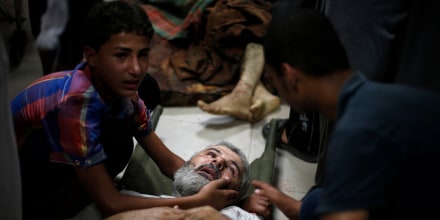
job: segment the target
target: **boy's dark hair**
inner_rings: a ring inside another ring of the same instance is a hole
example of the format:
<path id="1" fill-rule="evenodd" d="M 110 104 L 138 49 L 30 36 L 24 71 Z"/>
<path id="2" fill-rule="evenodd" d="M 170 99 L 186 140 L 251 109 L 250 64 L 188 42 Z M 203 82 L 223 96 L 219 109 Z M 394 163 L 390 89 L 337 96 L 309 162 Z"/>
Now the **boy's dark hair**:
<path id="1" fill-rule="evenodd" d="M 83 35 L 84 39 L 84 45 L 89 46 L 98 51 L 101 45 L 109 40 L 111 35 L 124 32 L 134 33 L 138 35 L 144 35 L 151 39 L 153 32 L 152 26 L 145 11 L 140 6 L 133 3 L 128 3 L 120 1 L 113 1 L 109 2 L 103 2 L 96 4 L 94 8 L 90 11 L 86 21 Z"/>
<path id="2" fill-rule="evenodd" d="M 281 73 L 280 68 L 282 63 L 285 62 L 296 68 L 308 74 L 316 76 L 323 76 L 336 71 L 350 68 L 345 50 L 334 28 L 326 16 L 319 12 L 312 9 L 295 9 L 286 1 L 273 3 L 272 12 L 272 19 L 267 32 L 264 43 L 265 57 L 266 62 L 276 70 L 276 72 Z"/>

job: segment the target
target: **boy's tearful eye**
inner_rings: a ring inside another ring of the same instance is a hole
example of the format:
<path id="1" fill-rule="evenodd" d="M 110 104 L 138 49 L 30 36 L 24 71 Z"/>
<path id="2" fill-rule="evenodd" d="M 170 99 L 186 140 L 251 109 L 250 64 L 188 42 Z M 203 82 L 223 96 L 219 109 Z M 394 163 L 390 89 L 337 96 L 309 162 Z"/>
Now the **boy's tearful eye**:
<path id="1" fill-rule="evenodd" d="M 123 59 L 127 57 L 129 55 L 126 53 L 117 53 L 113 55 L 115 56 L 114 57 L 118 58 L 119 59 Z"/>
<path id="2" fill-rule="evenodd" d="M 149 54 L 149 50 L 148 49 L 144 49 L 146 50 L 141 50 L 143 51 L 139 52 L 138 57 L 141 58 L 148 58 Z"/>

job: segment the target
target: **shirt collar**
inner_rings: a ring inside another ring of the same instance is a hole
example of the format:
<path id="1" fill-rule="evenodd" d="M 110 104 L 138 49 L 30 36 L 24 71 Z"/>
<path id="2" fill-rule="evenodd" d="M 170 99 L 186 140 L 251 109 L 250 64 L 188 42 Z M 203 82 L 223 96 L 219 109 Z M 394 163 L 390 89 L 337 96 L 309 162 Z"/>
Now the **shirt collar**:
<path id="1" fill-rule="evenodd" d="M 355 71 L 352 75 L 347 81 L 342 88 L 339 100 L 338 109 L 338 118 L 342 115 L 343 115 L 345 108 L 351 96 L 353 96 L 358 90 L 367 80 L 365 76 L 361 73 L 359 71 Z"/>

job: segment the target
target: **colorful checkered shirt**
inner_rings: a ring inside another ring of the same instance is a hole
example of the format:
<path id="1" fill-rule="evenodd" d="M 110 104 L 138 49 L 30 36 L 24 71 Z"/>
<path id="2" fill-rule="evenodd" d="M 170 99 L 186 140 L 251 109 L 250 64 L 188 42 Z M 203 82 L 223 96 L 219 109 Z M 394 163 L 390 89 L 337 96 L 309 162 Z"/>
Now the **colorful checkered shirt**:
<path id="1" fill-rule="evenodd" d="M 143 137 L 151 131 L 150 114 L 142 100 L 136 95 L 135 99 L 126 97 L 111 105 L 106 105 L 91 82 L 91 73 L 86 63 L 81 63 L 72 71 L 58 72 L 46 75 L 38 79 L 15 97 L 11 104 L 17 143 L 19 150 L 29 147 L 50 147 L 50 161 L 55 162 L 85 167 L 91 166 L 104 160 L 106 155 L 100 142 L 101 129 L 100 125 L 103 116 L 108 115 L 123 120 L 130 120 L 136 131 L 134 136 Z M 36 134 L 44 137 L 35 138 Z"/>

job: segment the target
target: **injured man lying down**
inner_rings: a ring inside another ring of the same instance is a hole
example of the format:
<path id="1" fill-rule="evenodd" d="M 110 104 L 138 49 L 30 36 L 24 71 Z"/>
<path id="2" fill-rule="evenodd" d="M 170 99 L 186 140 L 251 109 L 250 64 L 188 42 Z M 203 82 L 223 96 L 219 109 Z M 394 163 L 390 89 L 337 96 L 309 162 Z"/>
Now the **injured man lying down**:
<path id="1" fill-rule="evenodd" d="M 158 196 L 143 194 L 128 190 L 122 190 L 121 192 L 130 195 L 149 197 L 177 197 L 193 195 L 200 191 L 203 187 L 211 181 L 222 178 L 229 178 L 228 189 L 233 189 L 239 192 L 241 198 L 244 196 L 250 186 L 249 163 L 245 155 L 240 149 L 228 142 L 224 141 L 220 141 L 210 145 L 197 152 L 188 160 L 184 164 L 181 168 L 176 171 L 173 184 L 174 190 L 174 196 L 162 195 Z M 219 211 L 224 215 L 225 219 L 261 219 L 256 214 L 250 213 L 237 206 L 228 206 Z M 133 217 L 141 219 L 150 216 L 151 218 L 151 212 L 148 210 L 135 210 L 122 213 L 110 217 L 107 219 L 133 219 Z M 72 219 L 102 219 L 98 211 L 92 204 Z M 164 215 L 168 215 L 166 211 L 162 211 Z"/>

